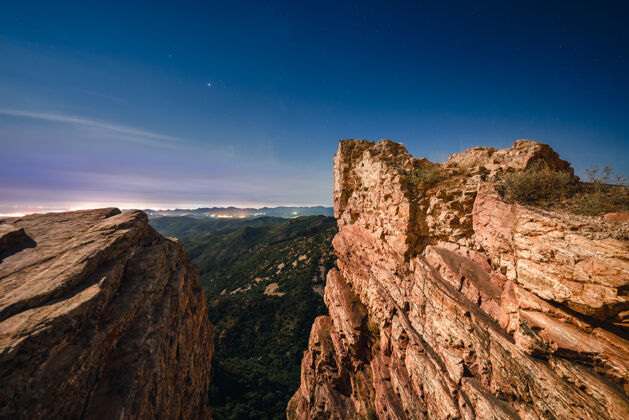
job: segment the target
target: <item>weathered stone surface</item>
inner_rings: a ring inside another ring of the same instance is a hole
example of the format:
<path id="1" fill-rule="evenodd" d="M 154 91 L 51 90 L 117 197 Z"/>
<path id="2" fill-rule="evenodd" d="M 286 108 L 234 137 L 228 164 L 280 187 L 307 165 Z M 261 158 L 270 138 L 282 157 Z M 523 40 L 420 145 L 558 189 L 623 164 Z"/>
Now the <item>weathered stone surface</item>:
<path id="1" fill-rule="evenodd" d="M 629 222 L 629 213 L 608 213 L 603 216 L 603 220 L 605 221 L 614 222 L 621 222 L 625 223 Z"/>
<path id="2" fill-rule="evenodd" d="M 161 236 L 149 226 L 146 215 L 139 211 L 123 213 L 116 209 L 96 210 L 46 214 L 4 219 L 0 224 L 4 230 L 20 230 L 32 240 L 33 244 L 5 257 L 0 266 L 0 417 L 16 419 L 25 418 L 208 418 L 210 414 L 207 404 L 210 365 L 213 348 L 213 328 L 207 318 L 203 293 L 200 288 L 198 275 L 181 243 Z"/>
<path id="3" fill-rule="evenodd" d="M 573 171 L 568 162 L 560 159 L 558 154 L 548 145 L 525 139 L 522 139 L 515 142 L 512 148 L 498 150 L 487 147 L 478 147 L 459 153 L 452 155 L 443 166 L 461 168 L 470 170 L 474 172 L 484 171 L 492 174 L 512 170 L 520 170 L 529 168 L 533 165 L 537 165 L 551 169 Z"/>
<path id="4" fill-rule="evenodd" d="M 629 344 L 627 332 L 629 275 L 628 226 L 591 217 L 577 217 L 503 202 L 492 183 L 501 172 L 528 168 L 533 164 L 561 170 L 572 170 L 549 146 L 526 140 L 517 141 L 511 149 L 478 148 L 455 155 L 439 167 L 447 177 L 432 187 L 411 184 L 408 176 L 413 170 L 433 165 L 425 159 L 413 159 L 401 145 L 386 141 L 377 142 L 342 140 L 334 160 L 335 190 L 335 212 L 340 228 L 333 242 L 338 258 L 339 271 L 330 272 L 324 295 L 331 315 L 316 320 L 302 365 L 302 383 L 287 409 L 289 419 L 378 417 L 384 419 L 535 419 L 558 418 L 583 419 L 629 419 Z"/>
<path id="5" fill-rule="evenodd" d="M 474 227 L 477 245 L 486 250 L 488 257 L 504 270 L 507 278 L 544 299 L 562 304 L 575 311 L 602 320 L 610 320 L 629 307 L 629 296 L 623 291 L 629 281 L 629 243 L 623 239 L 628 235 L 608 230 L 600 220 L 572 215 L 558 214 L 536 209 L 507 204 L 503 202 L 490 184 L 480 184 L 474 208 Z"/>

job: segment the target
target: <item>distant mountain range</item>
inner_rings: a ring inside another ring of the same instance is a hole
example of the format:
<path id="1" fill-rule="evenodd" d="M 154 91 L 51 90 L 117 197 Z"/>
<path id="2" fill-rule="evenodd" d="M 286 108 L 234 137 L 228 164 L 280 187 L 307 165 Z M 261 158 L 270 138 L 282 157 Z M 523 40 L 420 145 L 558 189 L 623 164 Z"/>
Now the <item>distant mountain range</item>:
<path id="1" fill-rule="evenodd" d="M 265 207 L 257 209 L 253 208 L 221 207 L 190 209 L 156 210 L 148 209 L 144 209 L 151 219 L 163 216 L 185 216 L 197 218 L 245 218 L 270 217 L 293 218 L 301 216 L 316 216 L 320 215 L 327 216 L 333 216 L 333 207 L 316 206 L 312 207 Z"/>

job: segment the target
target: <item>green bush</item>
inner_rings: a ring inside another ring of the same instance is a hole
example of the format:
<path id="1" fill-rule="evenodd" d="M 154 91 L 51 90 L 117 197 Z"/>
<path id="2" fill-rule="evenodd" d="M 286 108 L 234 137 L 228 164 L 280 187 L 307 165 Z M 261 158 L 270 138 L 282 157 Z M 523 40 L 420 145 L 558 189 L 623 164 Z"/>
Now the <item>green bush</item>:
<path id="1" fill-rule="evenodd" d="M 507 174 L 504 178 L 504 183 L 502 187 L 502 191 L 506 197 L 521 203 L 530 204 L 559 199 L 569 193 L 572 177 L 569 172 L 561 171 L 555 171 L 535 165 L 528 169 Z"/>
<path id="2" fill-rule="evenodd" d="M 573 211 L 578 214 L 591 215 L 599 215 L 607 212 L 622 211 L 626 211 L 629 206 L 629 196 L 626 185 L 628 178 L 614 173 L 612 167 L 606 166 L 601 170 L 595 166 L 585 170 L 589 183 L 581 183 L 574 198 Z M 614 179 L 615 185 L 609 184 L 611 179 Z"/>
<path id="3" fill-rule="evenodd" d="M 369 407 L 365 415 L 366 420 L 377 420 L 377 418 L 378 418 L 375 410 L 373 407 Z"/>
<path id="4" fill-rule="evenodd" d="M 579 214 L 590 215 L 597 215 L 605 212 L 605 209 L 607 206 L 605 199 L 605 195 L 600 191 L 593 191 L 584 193 L 580 195 L 580 200 L 575 204 L 573 208 L 575 213 Z"/>
<path id="5" fill-rule="evenodd" d="M 572 209 L 574 213 L 586 215 L 598 215 L 610 212 L 627 211 L 629 208 L 629 193 L 626 186 L 618 185 L 595 184 L 587 184 L 580 187 L 580 191 L 574 195 Z"/>
<path id="6" fill-rule="evenodd" d="M 445 174 L 440 167 L 436 166 L 421 168 L 414 171 L 410 174 L 409 178 L 410 182 L 414 185 L 419 185 L 430 186 L 434 185 L 444 179 L 445 179 Z"/>

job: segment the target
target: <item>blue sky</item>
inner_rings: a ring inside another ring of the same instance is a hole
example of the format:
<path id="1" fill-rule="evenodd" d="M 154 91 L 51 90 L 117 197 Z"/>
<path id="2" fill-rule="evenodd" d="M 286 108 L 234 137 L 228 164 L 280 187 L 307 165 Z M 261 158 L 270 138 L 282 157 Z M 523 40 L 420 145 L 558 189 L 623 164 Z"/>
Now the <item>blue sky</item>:
<path id="1" fill-rule="evenodd" d="M 592 164 L 609 165 L 629 175 L 629 139 L 629 31 L 626 24 L 629 8 L 626 2 L 440 2 L 268 2 L 65 2 L 4 2 L 0 14 L 0 213 L 113 205 L 123 207 L 192 207 L 210 205 L 331 205 L 333 155 L 341 138 L 393 139 L 404 143 L 413 155 L 441 162 L 450 154 L 478 145 L 508 147 L 515 139 L 528 138 L 550 144 L 581 173 Z"/>

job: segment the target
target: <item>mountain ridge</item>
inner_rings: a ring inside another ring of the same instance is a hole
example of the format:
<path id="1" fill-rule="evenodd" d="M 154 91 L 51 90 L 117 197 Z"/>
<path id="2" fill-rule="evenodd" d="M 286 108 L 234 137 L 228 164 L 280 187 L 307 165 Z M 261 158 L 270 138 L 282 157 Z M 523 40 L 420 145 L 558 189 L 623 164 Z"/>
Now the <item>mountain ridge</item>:
<path id="1" fill-rule="evenodd" d="M 192 209 L 167 209 L 163 210 L 143 209 L 151 218 L 165 216 L 186 216 L 204 218 L 253 218 L 265 216 L 270 217 L 275 217 L 292 218 L 300 216 L 311 216 L 315 215 L 332 216 L 333 212 L 332 207 L 318 206 L 284 206 L 272 207 L 250 208 L 242 208 L 232 206 L 228 207 L 212 207 Z"/>
<path id="2" fill-rule="evenodd" d="M 622 217 L 586 216 L 508 201 L 498 190 L 506 175 L 539 168 L 571 178 L 571 168 L 549 146 L 528 140 L 517 140 L 511 148 L 501 150 L 479 147 L 454 155 L 442 165 L 411 157 L 402 145 L 389 141 L 343 140 L 334 158 L 334 208 L 340 231 L 333 239 L 338 268 L 329 271 L 324 298 L 330 315 L 316 318 L 302 362 L 301 385 L 286 408 L 288 419 L 333 418 L 413 419 L 417 418 L 512 419 L 572 418 L 626 419 L 629 415 L 629 342 L 627 338 L 629 296 L 629 224 Z"/>

